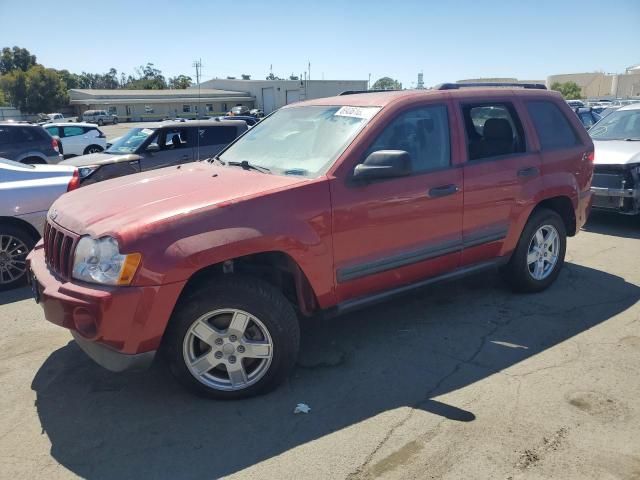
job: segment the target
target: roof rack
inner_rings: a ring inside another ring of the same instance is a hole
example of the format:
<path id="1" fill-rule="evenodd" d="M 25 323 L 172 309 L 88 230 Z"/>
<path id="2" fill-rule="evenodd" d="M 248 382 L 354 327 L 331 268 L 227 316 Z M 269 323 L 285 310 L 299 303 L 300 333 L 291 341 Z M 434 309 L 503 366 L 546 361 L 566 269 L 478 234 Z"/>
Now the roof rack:
<path id="1" fill-rule="evenodd" d="M 546 85 L 539 83 L 526 83 L 504 82 L 489 82 L 485 83 L 481 82 L 475 82 L 471 83 L 443 83 L 433 88 L 437 90 L 456 90 L 461 88 L 476 87 L 515 87 L 527 89 L 537 89 L 546 90 Z"/>
<path id="2" fill-rule="evenodd" d="M 396 89 L 376 89 L 374 90 L 349 90 L 339 93 L 338 96 L 351 95 L 355 94 L 370 93 L 377 93 L 386 92 L 399 91 Z"/>

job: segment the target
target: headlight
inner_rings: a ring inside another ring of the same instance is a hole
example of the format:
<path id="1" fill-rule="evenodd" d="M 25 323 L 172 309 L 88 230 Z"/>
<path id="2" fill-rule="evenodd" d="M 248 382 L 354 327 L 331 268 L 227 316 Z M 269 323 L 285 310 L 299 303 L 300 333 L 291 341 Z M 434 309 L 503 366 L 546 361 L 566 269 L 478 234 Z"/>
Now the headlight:
<path id="1" fill-rule="evenodd" d="M 77 279 L 88 282 L 111 285 L 130 285 L 142 257 L 139 253 L 121 254 L 116 240 L 111 237 L 104 237 L 96 240 L 84 235 L 78 242 L 75 253 L 72 276 Z"/>
<path id="2" fill-rule="evenodd" d="M 89 176 L 95 172 L 99 167 L 100 166 L 88 166 L 84 167 L 79 167 L 78 171 L 79 173 L 80 178 L 83 179 Z"/>

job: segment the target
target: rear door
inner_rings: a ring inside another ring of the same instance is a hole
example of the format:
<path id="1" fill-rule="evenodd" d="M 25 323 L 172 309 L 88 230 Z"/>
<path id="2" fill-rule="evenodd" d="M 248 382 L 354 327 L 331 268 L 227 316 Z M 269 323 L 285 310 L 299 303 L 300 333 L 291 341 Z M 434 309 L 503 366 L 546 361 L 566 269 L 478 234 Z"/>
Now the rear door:
<path id="1" fill-rule="evenodd" d="M 511 93 L 477 101 L 476 97 L 468 101 L 461 99 L 456 101 L 466 141 L 466 161 L 463 168 L 464 180 L 464 205 L 462 266 L 470 265 L 493 259 L 504 254 L 503 247 L 512 244 L 513 237 L 519 237 L 519 228 L 517 221 L 534 200 L 534 193 L 541 190 L 541 158 L 539 152 L 535 151 L 525 130 L 522 111 L 523 107 Z"/>
<path id="2" fill-rule="evenodd" d="M 336 270 L 336 292 L 339 302 L 389 289 L 452 270 L 460 265 L 463 196 L 462 191 L 462 170 L 456 158 L 451 139 L 454 125 L 447 100 L 408 107 L 391 119 L 362 154 L 345 165 L 350 172 L 372 152 L 380 150 L 405 150 L 411 155 L 414 173 L 405 177 L 384 179 L 368 183 L 356 182 L 337 177 L 332 182 L 331 191 L 333 210 L 334 261 Z"/>
<path id="3" fill-rule="evenodd" d="M 65 155 L 83 155 L 85 147 L 88 145 L 88 140 L 85 136 L 85 129 L 80 126 L 64 126 L 60 128 L 61 132 L 61 138 Z"/>
<path id="4" fill-rule="evenodd" d="M 151 170 L 193 161 L 194 150 L 195 128 L 179 127 L 181 128 L 164 128 L 159 130 L 150 141 L 145 150 L 140 154 L 142 158 L 140 159 L 141 171 Z M 149 145 L 154 145 L 158 147 L 159 151 L 150 151 Z"/>
<path id="5" fill-rule="evenodd" d="M 198 126 L 197 133 L 196 143 L 194 148 L 195 152 L 194 156 L 196 160 L 201 159 L 205 159 L 214 156 L 235 139 L 238 135 L 238 127 L 231 125 L 220 125 L 216 126 Z"/>
<path id="6" fill-rule="evenodd" d="M 43 130 L 41 138 L 35 128 L 29 127 L 16 126 L 9 129 L 9 135 L 11 147 L 11 151 L 9 159 L 14 159 L 27 156 L 37 152 L 44 156 L 48 156 L 56 152 L 51 148 L 51 138 Z M 45 136 L 48 137 L 48 144 L 46 144 Z"/>

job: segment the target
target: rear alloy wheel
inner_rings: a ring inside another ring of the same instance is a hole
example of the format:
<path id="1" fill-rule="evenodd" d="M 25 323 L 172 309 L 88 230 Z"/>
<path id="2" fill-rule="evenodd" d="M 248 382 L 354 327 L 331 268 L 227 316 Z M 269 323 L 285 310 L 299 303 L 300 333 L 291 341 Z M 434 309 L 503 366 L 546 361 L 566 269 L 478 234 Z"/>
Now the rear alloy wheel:
<path id="1" fill-rule="evenodd" d="M 101 119 L 99 119 L 97 123 L 99 126 L 103 126 L 104 124 L 103 120 Z"/>
<path id="2" fill-rule="evenodd" d="M 20 228 L 10 225 L 0 226 L 0 291 L 7 290 L 17 287 L 25 283 L 27 270 L 26 265 L 26 258 L 35 243 L 29 234 Z"/>
<path id="3" fill-rule="evenodd" d="M 532 214 L 523 231 L 517 246 L 509 262 L 503 270 L 506 280 L 515 291 L 524 292 L 537 292 L 545 289 L 557 278 L 564 263 L 566 248 L 566 230 L 562 218 L 554 211 L 546 209 L 540 209 Z"/>
<path id="4" fill-rule="evenodd" d="M 103 151 L 103 148 L 97 145 L 91 145 L 87 147 L 86 147 L 84 151 L 85 156 L 86 155 L 89 154 L 98 153 Z"/>
<path id="5" fill-rule="evenodd" d="M 174 376 L 190 389 L 207 396 L 220 399 L 230 399 L 248 397 L 267 392 L 283 381 L 294 367 L 299 346 L 299 328 L 298 321 L 292 306 L 279 290 L 260 279 L 233 274 L 225 276 L 195 288 L 180 299 L 163 339 L 162 348 Z"/>

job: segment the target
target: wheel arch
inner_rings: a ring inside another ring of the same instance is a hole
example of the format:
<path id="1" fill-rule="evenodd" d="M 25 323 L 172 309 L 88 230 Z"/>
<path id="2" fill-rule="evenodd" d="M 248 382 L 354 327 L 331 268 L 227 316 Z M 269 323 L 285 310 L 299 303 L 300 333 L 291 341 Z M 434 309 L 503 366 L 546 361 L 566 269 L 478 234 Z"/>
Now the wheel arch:
<path id="1" fill-rule="evenodd" d="M 24 230 L 30 235 L 36 243 L 41 237 L 41 236 L 37 229 L 30 223 L 22 219 L 16 217 L 6 216 L 0 216 L 0 226 L 5 225 L 11 225 Z"/>
<path id="2" fill-rule="evenodd" d="M 274 250 L 254 253 L 229 259 L 203 267 L 196 271 L 190 276 L 181 293 L 177 303 L 192 290 L 213 279 L 239 273 L 263 279 L 280 290 L 285 296 L 303 316 L 311 316 L 319 307 L 315 292 L 305 273 L 295 260 L 288 254 L 282 251 Z"/>
<path id="3" fill-rule="evenodd" d="M 534 208 L 529 217 L 537 211 L 541 209 L 548 209 L 556 212 L 563 220 L 567 234 L 570 237 L 575 236 L 577 232 L 577 225 L 574 204 L 568 196 L 560 195 L 541 200 Z"/>

